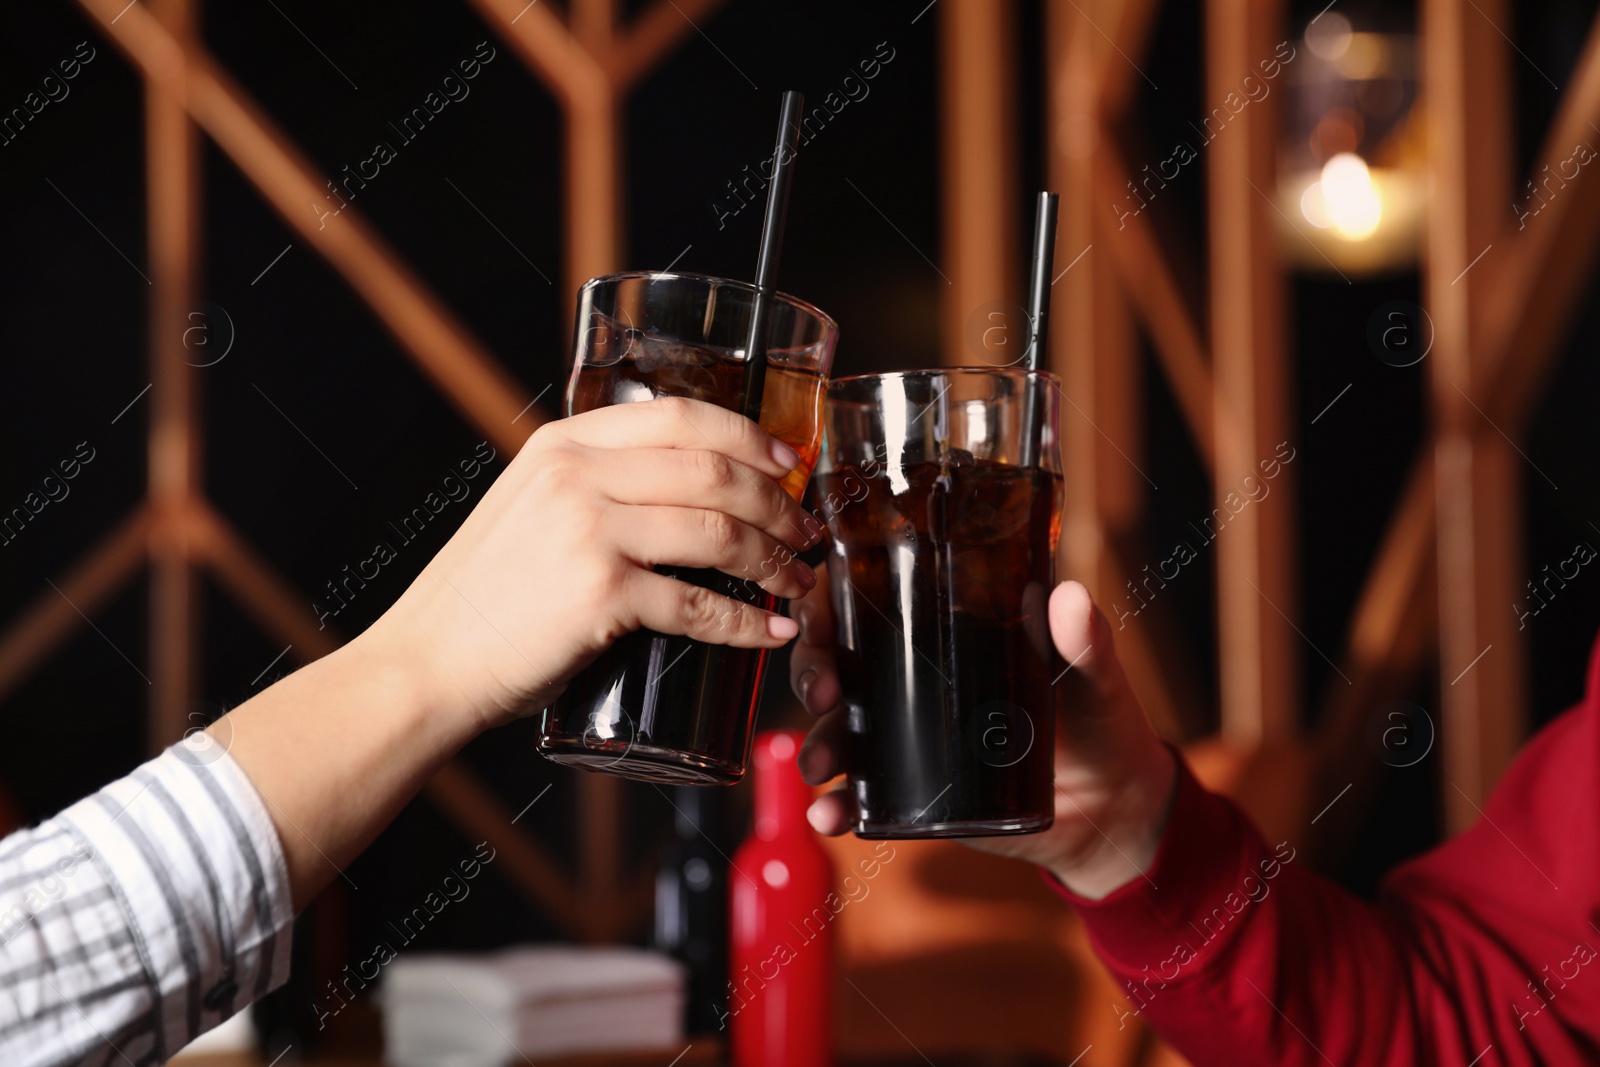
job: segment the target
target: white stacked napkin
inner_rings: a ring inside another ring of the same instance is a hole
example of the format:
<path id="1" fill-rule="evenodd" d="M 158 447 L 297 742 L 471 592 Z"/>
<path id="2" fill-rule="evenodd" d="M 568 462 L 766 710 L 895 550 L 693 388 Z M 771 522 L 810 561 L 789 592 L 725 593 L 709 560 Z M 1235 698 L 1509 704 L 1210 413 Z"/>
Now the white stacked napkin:
<path id="1" fill-rule="evenodd" d="M 685 977 L 682 965 L 662 954 L 629 948 L 587 948 L 564 945 L 532 945 L 479 955 L 402 955 L 389 964 L 381 996 L 387 1062 L 397 1067 L 501 1067 L 539 1056 L 674 1048 L 682 1044 Z"/>

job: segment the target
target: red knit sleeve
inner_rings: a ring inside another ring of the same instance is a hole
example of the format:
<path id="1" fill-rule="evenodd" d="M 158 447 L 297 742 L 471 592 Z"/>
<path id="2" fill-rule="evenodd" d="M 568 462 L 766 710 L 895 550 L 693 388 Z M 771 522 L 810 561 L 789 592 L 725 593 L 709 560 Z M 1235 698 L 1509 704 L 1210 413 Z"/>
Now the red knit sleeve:
<path id="1" fill-rule="evenodd" d="M 1600 1063 L 1600 778 L 1600 649 L 1598 645 L 1585 701 L 1549 725 L 1527 745 L 1470 830 L 1389 874 L 1375 903 L 1361 900 L 1310 870 L 1293 841 L 1267 843 L 1235 804 L 1206 790 L 1182 766 L 1171 818 L 1151 870 L 1099 901 L 1085 900 L 1050 882 L 1081 913 L 1098 953 L 1122 986 L 1123 1002 L 1112 1006 L 1124 1024 L 1138 1015 L 1198 1067 L 1210 1065 L 1515 1065 Z"/>

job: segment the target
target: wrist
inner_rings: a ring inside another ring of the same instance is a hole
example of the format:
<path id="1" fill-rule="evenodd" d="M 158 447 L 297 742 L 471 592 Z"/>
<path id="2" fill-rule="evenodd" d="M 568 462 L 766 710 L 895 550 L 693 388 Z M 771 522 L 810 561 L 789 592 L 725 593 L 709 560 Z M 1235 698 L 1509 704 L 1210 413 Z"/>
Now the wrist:
<path id="1" fill-rule="evenodd" d="M 267 804 L 282 847 L 295 909 L 299 910 L 347 865 L 475 732 L 462 723 L 463 716 L 440 715 L 429 690 L 415 684 L 402 645 L 391 645 L 382 632 L 370 631 L 259 692 L 208 729 L 225 746 Z"/>
<path id="2" fill-rule="evenodd" d="M 1046 865 L 1051 875 L 1071 892 L 1088 900 L 1099 900 L 1146 873 L 1153 865 L 1170 817 L 1178 777 L 1177 756 L 1169 745 L 1155 741 L 1114 795 L 1106 810 L 1109 817 L 1101 820 L 1091 848 L 1070 860 Z"/>
<path id="3" fill-rule="evenodd" d="M 381 715 L 392 728 L 401 728 L 429 747 L 452 753 L 480 732 L 481 726 L 460 700 L 453 700 L 423 653 L 381 620 L 316 664 L 347 683 L 360 688 L 365 706 L 381 709 Z"/>

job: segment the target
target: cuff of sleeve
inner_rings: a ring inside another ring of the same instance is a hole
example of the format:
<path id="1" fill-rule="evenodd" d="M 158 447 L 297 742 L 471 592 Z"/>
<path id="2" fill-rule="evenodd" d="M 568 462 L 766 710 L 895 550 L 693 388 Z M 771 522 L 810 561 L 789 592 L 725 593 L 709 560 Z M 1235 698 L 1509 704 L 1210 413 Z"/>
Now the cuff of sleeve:
<path id="1" fill-rule="evenodd" d="M 277 833 L 262 799 L 244 772 L 223 747 L 208 739 L 177 744 L 124 778 L 66 810 L 62 817 L 81 833 L 121 905 L 154 999 L 158 1044 L 168 1054 L 288 979 L 293 916 L 285 861 Z"/>
<path id="2" fill-rule="evenodd" d="M 1075 894 L 1046 871 L 1042 871 L 1047 884 L 1077 910 L 1100 957 L 1115 971 L 1132 975 L 1172 957 L 1176 945 L 1206 938 L 1204 922 L 1232 894 L 1236 894 L 1250 861 L 1248 843 L 1255 833 L 1231 802 L 1203 788 L 1180 755 L 1176 788 L 1171 813 L 1150 869 L 1101 899 L 1095 901 Z"/>
<path id="3" fill-rule="evenodd" d="M 281 842 L 264 797 L 232 755 L 223 749 L 213 760 L 205 755 L 195 758 L 190 742 L 181 742 L 168 749 L 166 756 L 193 765 L 198 773 L 212 775 L 240 821 L 230 829 L 244 868 L 238 886 L 252 897 L 251 911 L 256 912 L 256 936 L 241 936 L 240 946 L 260 955 L 250 962 L 259 970 L 257 989 L 243 989 L 244 997 L 251 1001 L 288 981 L 290 966 L 290 934 L 295 919 L 286 861 Z M 215 748 L 204 748 L 200 752 L 213 752 Z"/>

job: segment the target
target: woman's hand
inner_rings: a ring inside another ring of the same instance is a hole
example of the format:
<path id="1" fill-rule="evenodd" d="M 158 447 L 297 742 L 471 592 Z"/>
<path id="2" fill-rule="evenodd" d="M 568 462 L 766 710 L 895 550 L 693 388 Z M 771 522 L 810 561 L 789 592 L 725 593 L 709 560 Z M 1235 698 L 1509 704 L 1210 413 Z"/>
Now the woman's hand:
<path id="1" fill-rule="evenodd" d="M 1083 896 L 1098 899 L 1141 874 L 1153 863 L 1176 784 L 1176 757 L 1159 741 L 1132 693 L 1115 652 L 1112 630 L 1081 584 L 1064 581 L 1050 596 L 1048 615 L 1053 644 L 1070 667 L 1055 687 L 1059 692 L 1055 763 L 1056 809 L 1053 827 L 1037 834 L 964 839 L 973 848 L 1030 861 L 1049 869 L 1066 887 Z M 841 756 L 845 717 L 839 680 L 834 665 L 834 621 L 826 581 L 822 581 L 796 606 L 802 633 L 791 658 L 793 689 L 811 713 L 822 716 L 798 755 L 802 774 L 812 785 L 824 782 L 845 771 Z M 817 831 L 834 836 L 848 831 L 855 822 L 854 800 L 843 785 L 815 801 L 808 816 Z"/>
<path id="2" fill-rule="evenodd" d="M 691 400 L 666 399 L 602 409 L 547 425 L 534 434 L 422 574 L 374 625 L 346 645 L 272 685 L 207 728 L 217 755 L 229 750 L 265 799 L 282 843 L 294 907 L 303 907 L 364 848 L 447 759 L 485 728 L 546 706 L 576 672 L 621 635 L 640 626 L 741 647 L 776 647 L 796 634 L 795 622 L 651 571 L 658 564 L 716 568 L 756 582 L 777 596 L 796 597 L 817 583 L 816 576 L 792 555 L 816 525 L 775 481 L 796 466 L 796 452 L 735 413 Z"/>
<path id="3" fill-rule="evenodd" d="M 670 398 L 603 408 L 545 425 L 530 438 L 464 523 L 413 584 L 360 641 L 383 644 L 439 708 L 476 717 L 481 729 L 541 709 L 554 699 L 578 670 L 625 633 L 643 627 L 715 643 L 750 648 L 780 646 L 798 632 L 792 620 L 652 571 L 657 564 L 716 569 L 783 597 L 798 597 L 816 584 L 815 574 L 793 554 L 810 542 L 808 517 L 776 482 L 799 462 L 794 449 L 733 412 L 693 400 Z"/>

